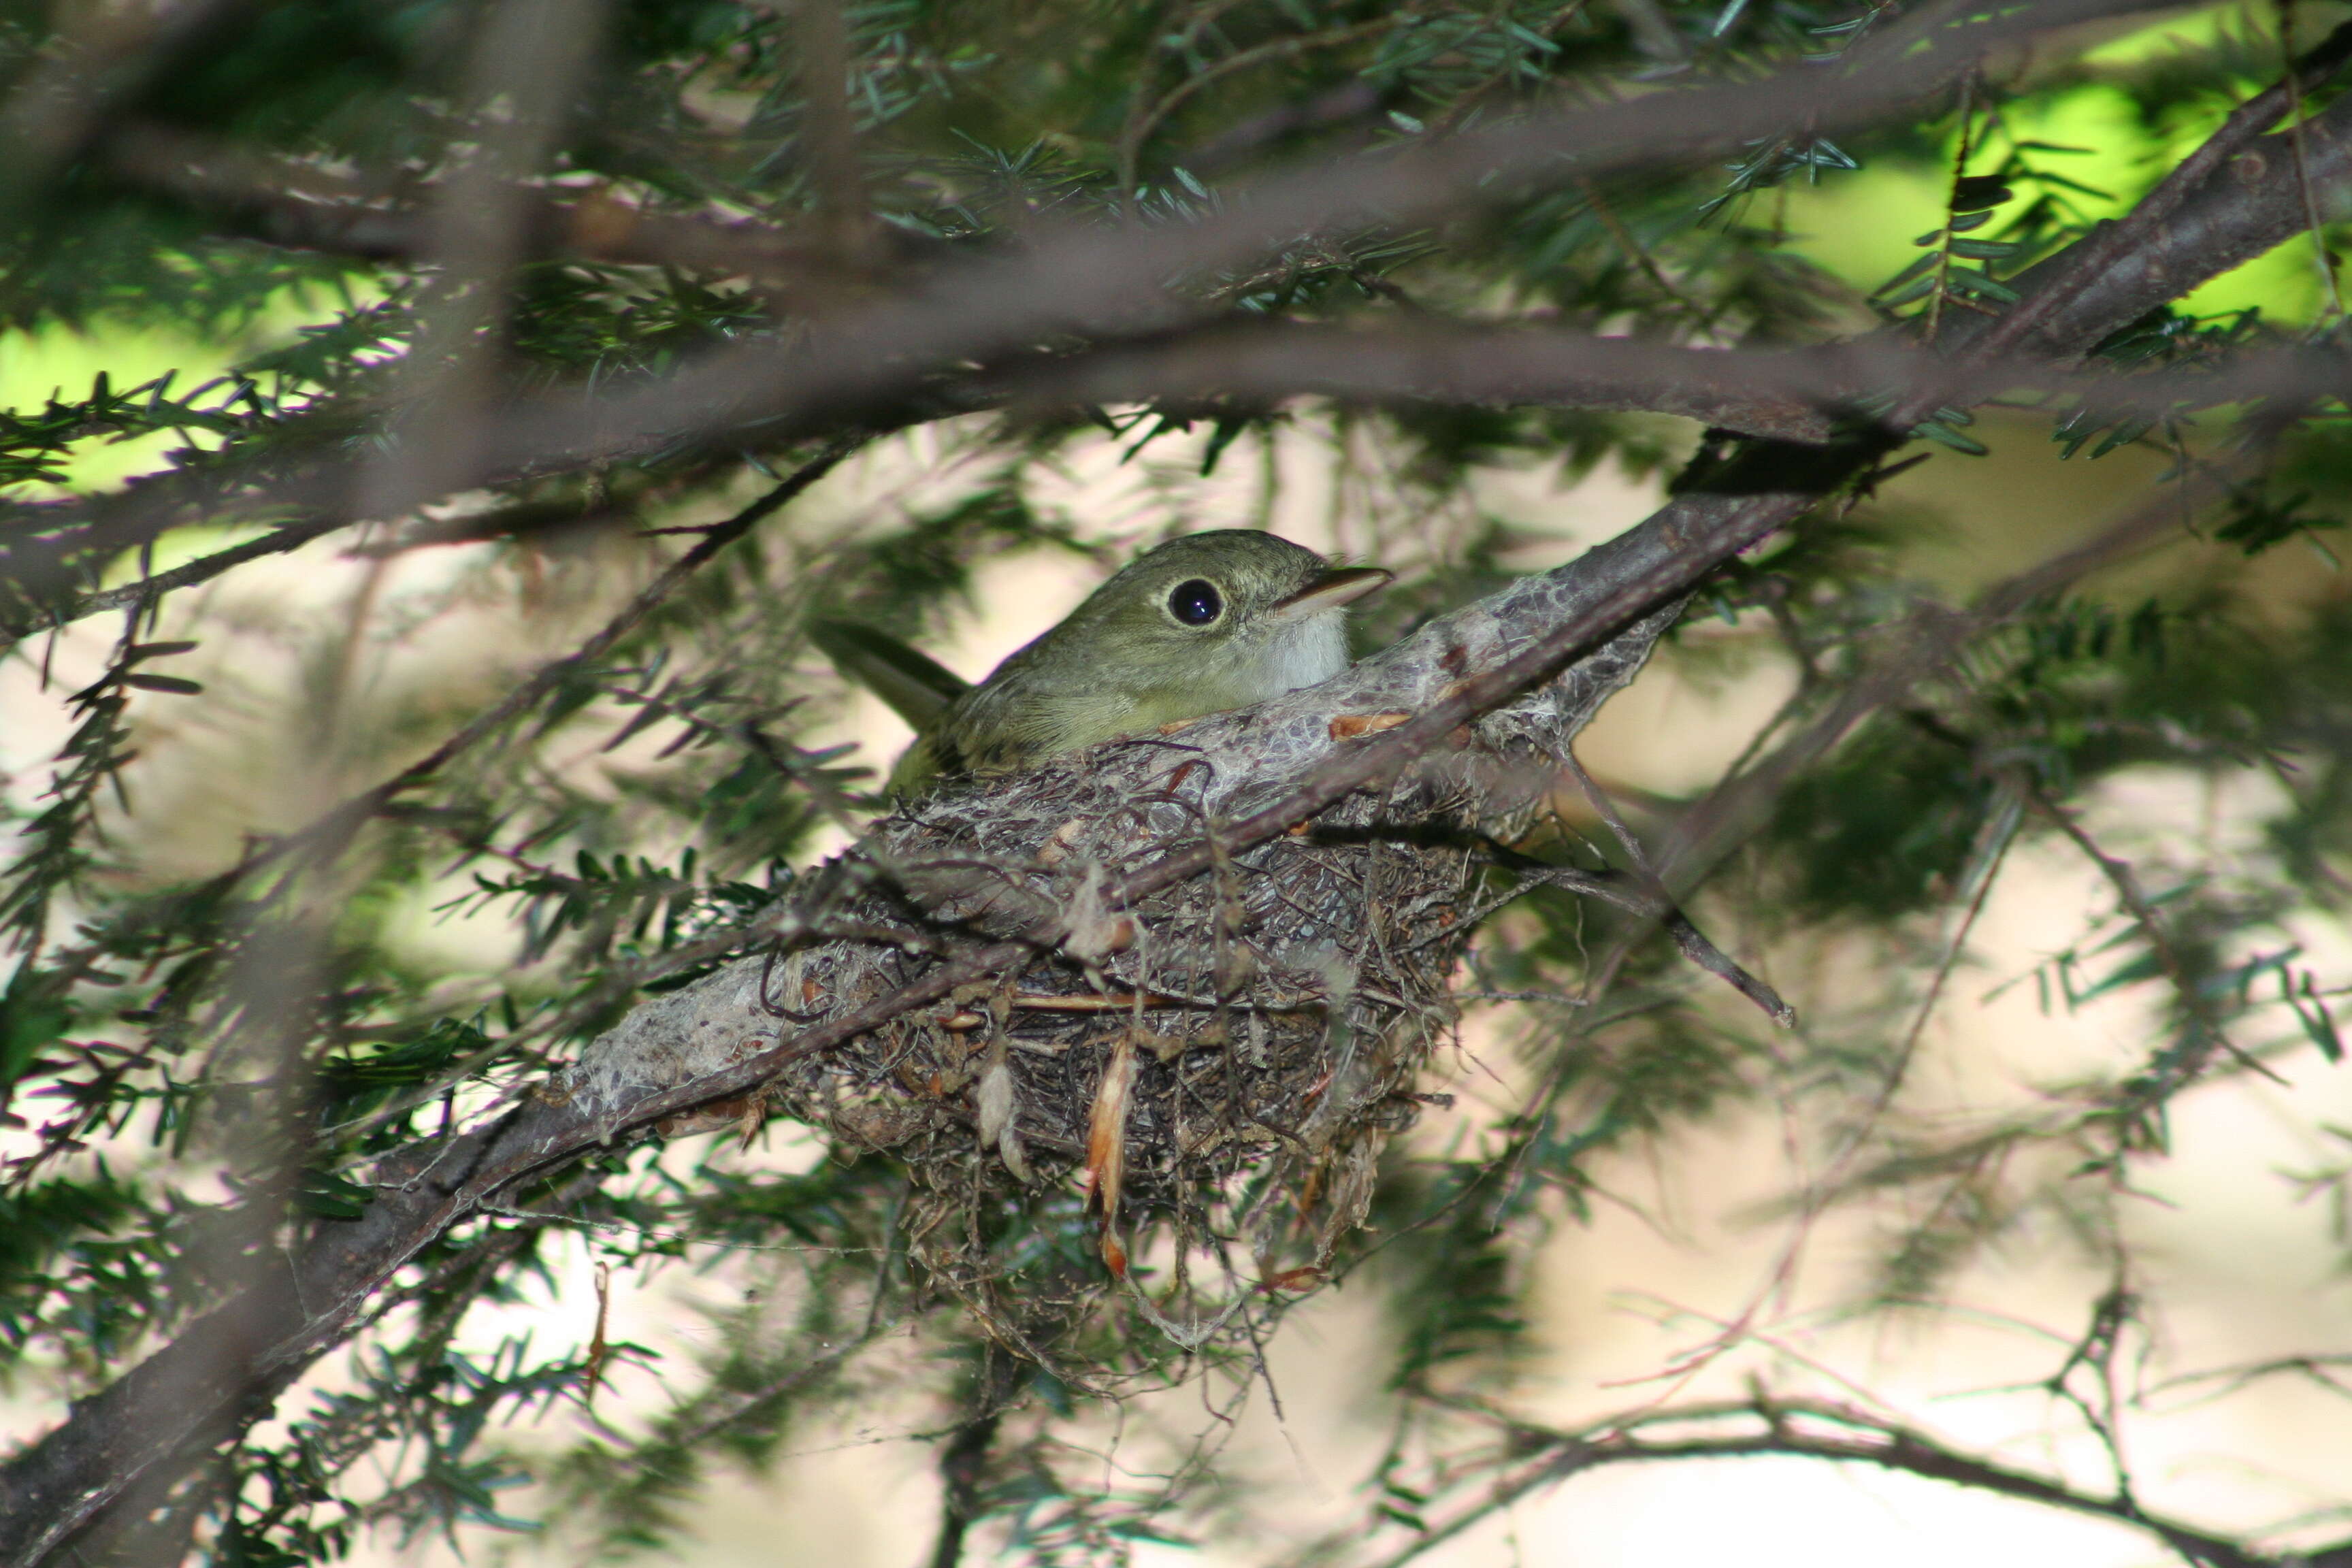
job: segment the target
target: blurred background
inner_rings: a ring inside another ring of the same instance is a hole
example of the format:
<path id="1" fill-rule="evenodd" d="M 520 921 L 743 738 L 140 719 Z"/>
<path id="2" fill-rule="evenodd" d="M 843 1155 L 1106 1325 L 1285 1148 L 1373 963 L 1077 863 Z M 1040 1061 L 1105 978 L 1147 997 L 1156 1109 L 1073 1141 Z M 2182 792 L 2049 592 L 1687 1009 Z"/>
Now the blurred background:
<path id="1" fill-rule="evenodd" d="M 1711 1563 L 2139 1564 L 2168 1558 L 2152 1533 L 2074 1504 L 2088 1498 L 2290 1552 L 2352 1535 L 2352 1300 L 2346 1278 L 2352 1107 L 2328 1010 L 2352 964 L 2339 894 L 2347 595 L 2332 511 L 2352 489 L 2331 413 L 2263 470 L 2259 504 L 2302 521 L 2255 549 L 2210 511 L 2005 619 L 1810 774 L 1692 902 L 1703 927 L 1798 1008 L 1785 1035 L 1652 940 L 1597 1026 L 1567 1003 L 1481 994 L 1578 992 L 1616 928 L 1561 894 L 1506 909 L 1460 974 L 1465 1019 L 1426 1087 L 1451 1097 L 1403 1137 L 1358 1263 L 1276 1319 L 1261 1359 L 1142 1375 L 1115 1401 L 1034 1390 L 1022 1464 L 992 1480 L 984 1548 L 1010 1561 L 1602 1564 Z M 637 875 L 768 887 L 852 843 L 858 824 L 746 769 L 719 730 L 635 725 L 648 693 L 777 726 L 809 768 L 869 788 L 909 732 L 799 637 L 799 616 L 846 604 L 977 680 L 1143 547 L 1201 528 L 1255 526 L 1402 576 L 1358 623 L 1362 651 L 1518 574 L 1552 568 L 1654 512 L 1703 428 L 1668 414 L 1559 412 L 1504 431 L 1305 400 L 1238 417 L 1143 405 L 1043 431 L 991 410 L 870 440 L 675 600 L 584 689 L 301 893 L 398 1044 L 441 1019 L 513 1037 L 646 932 L 581 891 Z M 842 1163 L 807 1131 L 772 1121 L 754 1140 L 682 1139 L 629 1166 L 630 1200 L 553 1232 L 464 1313 L 444 1348 L 491 1382 L 560 1364 L 536 1394 L 485 1395 L 464 1441 L 392 1432 L 336 1474 L 352 1563 L 579 1562 L 640 1550 L 701 1565 L 926 1562 L 972 1336 L 917 1317 L 875 1335 L 802 1403 L 791 1363 L 858 1337 L 814 1261 L 873 1242 L 885 1205 L 755 1228 L 693 1207 L 696 1184 L 813 1181 Z M 47 930 L 201 882 L 401 769 L 607 622 L 705 527 L 770 488 L 774 454 L 747 451 L 561 525 L 481 538 L 468 522 L 513 497 L 467 490 L 253 560 L 169 595 L 134 631 L 182 683 L 127 694 L 127 742 Z M 2050 409 L 1980 410 L 1967 451 L 1946 446 L 1727 577 L 1583 735 L 1581 760 L 1653 845 L 1864 668 L 1904 615 L 1972 598 L 2167 500 L 2184 469 L 2236 449 L 2225 416 L 2146 428 L 2096 458 L 2053 439 Z M 2014 68 L 1995 115 L 1892 127 L 1743 193 L 1743 243 L 1804 276 L 1816 338 L 1876 320 L 1866 303 L 1944 224 L 1969 143 L 2063 170 L 2063 237 L 2125 210 L 2269 68 L 2283 12 L 2232 5 L 2136 17 Z M 184 389 L 295 351 L 411 285 L 353 273 L 271 283 L 239 310 L 181 323 L 103 300 L 19 311 L 0 340 L 0 406 L 19 417 L 172 372 Z M 1449 1447 L 1446 1420 L 1566 1432 L 1688 1409 L 1691 1435 L 1769 1391 L 1900 1425 L 1978 1467 L 1952 1481 L 1790 1454 L 1678 1457 L 1605 1466 L 1481 1511 L 1518 1450 Z M 23 637 L 0 663 L 0 788 L 22 861 L 131 633 L 116 613 Z M 5 1434 L 32 1439 L 144 1338 L 79 1299 L 70 1313 L 12 1329 Z M 175 1214 L 240 1192 L 233 1135 L 139 1113 L 83 1131 L 70 1160 L 153 1184 Z M 2301 237 L 2198 289 L 2177 311 L 2319 342 L 2341 323 L 2327 245 Z M 1426 1244 L 1442 1184 L 1503 1149 L 1537 1104 L 1585 1129 L 1468 1252 Z M 26 509 L 121 495 L 231 438 L 203 431 L 93 431 L 5 495 Z M 668 1490 L 633 1512 L 663 1422 L 741 1378 L 753 1342 L 785 1369 L 752 1434 L 712 1436 Z M 1394 277 L 1439 301 L 1644 332 L 1661 304 L 1549 298 L 1408 256 Z M 107 560 L 89 587 L 115 589 L 268 535 L 268 518 L 177 525 Z M 1681 186 L 1626 208 L 1663 258 L 1662 289 L 1730 268 Z M 2227 1015 L 2237 1056 L 2164 1089 L 2140 1130 L 2106 1138 L 2200 1006 Z M 1594 24 L 1616 64 L 1641 57 L 1645 16 L 1686 38 L 1746 38 L 1739 12 L 1626 4 Z M 322 1362 L 250 1441 L 300 1450 L 302 1412 L 367 1389 L 364 1357 Z M 2188 1004 L 2118 889 L 2131 878 L 2174 928 L 2204 1001 Z M 465 1083 L 477 1106 L 593 1033 L 576 1020 Z M 2072 833 L 1993 787 L 2020 756 L 2042 773 Z M 1763 310 L 1682 333 L 1714 347 L 1790 321 Z M 1955 723 L 1990 714 L 1964 764 L 1922 764 Z M 88 1248 L 45 1262 L 101 1298 L 109 1278 Z M 1606 837 L 1589 804 L 1561 793 L 1562 835 Z M 1079 1526 L 1055 1510 L 1079 1496 L 1134 1504 Z M 215 1562 L 277 1558 L 204 1525 Z M 41 1146 L 31 1114 L 0 1137 L 16 1159 Z M 2305 39 L 2342 7 L 2296 7 Z M 887 30 L 851 7 L 856 48 Z"/>

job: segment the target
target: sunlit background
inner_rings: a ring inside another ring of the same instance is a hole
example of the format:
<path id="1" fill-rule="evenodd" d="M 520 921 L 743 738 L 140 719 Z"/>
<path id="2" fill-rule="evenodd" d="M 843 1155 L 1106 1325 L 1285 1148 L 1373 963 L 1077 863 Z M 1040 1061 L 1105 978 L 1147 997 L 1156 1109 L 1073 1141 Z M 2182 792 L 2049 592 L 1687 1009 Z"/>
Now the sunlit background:
<path id="1" fill-rule="evenodd" d="M 2113 1462 L 2046 1383 L 2112 1283 L 2155 1302 L 2151 1334 L 2118 1364 L 2150 1408 L 2127 1419 L 2128 1460 L 2150 1506 L 2226 1531 L 2301 1522 L 2286 1538 L 2323 1539 L 2342 1520 L 2317 1512 L 2352 1473 L 2352 1412 L 2324 1366 L 2242 1383 L 2231 1372 L 2345 1346 L 2352 1293 L 2336 1271 L 2343 1216 L 2297 1179 L 2344 1161 L 2352 1089 L 2305 1055 L 2284 1085 L 2228 1077 L 2175 1106 L 2170 1157 L 2137 1166 L 2126 1275 L 2055 1205 L 2017 1216 L 1999 1247 L 1959 1274 L 1942 1307 L 1853 1319 L 1848 1311 L 1904 1215 L 1845 1207 L 1807 1219 L 1790 1200 L 1826 1173 L 1801 1160 L 1770 1099 L 1598 1166 L 1589 1220 L 1559 1228 L 1542 1253 L 1542 1352 L 1507 1394 L 1530 1418 L 1569 1424 L 1669 1398 L 1744 1398 L 1750 1377 L 1913 1421 L 1969 1452 L 2101 1490 Z M 605 616 L 675 545 L 602 531 L 533 545 L 464 544 L 377 558 L 340 536 L 173 598 L 160 635 L 202 621 L 203 647 L 173 664 L 213 699 L 138 698 L 142 749 L 114 838 L 115 876 L 150 884 L 202 875 L 391 771 Z M 1579 1478 L 1428 1553 L 1432 1563 L 2128 1564 L 2165 1559 L 2139 1531 L 1866 1467 L 1771 1458 L 1622 1467 Z M 2059 845 L 2014 850 L 1922 1036 L 1895 1114 L 1953 1131 L 2058 1106 L 2069 1079 L 2137 1056 L 2149 1035 L 2140 1003 L 2111 996 L 2069 1011 L 2032 978 L 2112 900 L 2097 872 Z M 1386 1435 L 1378 1312 L 1343 1288 L 1293 1312 L 1267 1355 L 1268 1377 L 1228 1431 L 1190 1389 L 1140 1400 L 1092 1431 L 1105 1478 L 1174 1474 L 1193 1444 L 1217 1445 L 1282 1501 L 1294 1538 L 1193 1549 L 1139 1542 L 1139 1562 L 1259 1562 L 1361 1515 L 1360 1486 Z M 772 1474 L 724 1476 L 697 1516 L 698 1564 L 915 1564 L 935 1529 L 934 1436 L 955 1418 L 889 1373 L 911 1343 L 873 1357 L 853 1419 L 799 1432 Z M 1906 561 L 1919 585 L 1957 596 L 2057 552 L 2148 495 L 2163 462 L 2137 450 L 2063 463 L 2041 423 L 1992 417 L 1978 426 L 1990 456 L 1939 455 L 1891 487 L 1884 510 L 1916 523 Z M 1297 434 L 1202 475 L 1199 433 L 1128 457 L 1108 437 L 1082 449 L 1044 504 L 1112 555 L 1175 531 L 1262 520 L 1302 543 L 1362 553 L 1380 542 L 1338 531 L 1323 444 Z M 1795 679 L 1754 626 L 1696 624 L 1589 731 L 1584 759 L 1643 826 L 1643 801 L 1687 795 L 1719 776 Z M 2226 13 L 2199 12 L 2130 36 L 2091 56 L 2094 72 L 2009 136 L 2063 147 L 2093 216 L 2120 207 L 2210 127 L 2151 143 L 2102 81 L 2209 38 Z M 1922 157 L 1839 173 L 1767 199 L 1808 252 L 1866 291 L 1910 259 L 1902 236 L 1940 223 L 1947 170 Z M 107 330 L 0 338 L 0 404 L 25 409 L 86 385 L 98 366 L 201 380 L 324 313 L 332 300 L 291 299 L 236 343 Z M 0 669 L 0 784 L 19 807 L 36 802 L 69 727 L 63 699 L 99 672 L 119 627 L 100 617 L 19 649 Z M 794 510 L 799 538 L 859 537 L 971 482 L 971 447 L 951 424 L 896 439 L 849 463 Z M 1545 469 L 1492 472 L 1475 498 L 1536 540 L 1510 564 L 1544 568 L 1641 519 L 1660 501 L 1661 477 L 1604 468 L 1574 480 Z M 1074 605 L 1106 569 L 1072 552 L 1035 551 L 989 566 L 939 657 L 973 679 Z M 2095 835 L 2216 863 L 2263 854 L 2244 827 L 2257 801 L 2152 771 L 2112 788 L 2090 817 Z M 714 1252 L 712 1265 L 614 1276 L 605 1333 L 682 1363 L 710 1335 L 698 1306 L 740 1298 L 742 1281 Z M 1511 1042 L 1539 1023 L 1510 1005 L 1474 1008 L 1444 1085 L 1461 1099 L 1412 1136 L 1472 1137 L 1528 1087 Z M 505 924 L 442 911 L 464 882 L 427 884 L 383 918 L 411 962 L 450 985 L 512 962 Z M 1737 930 L 1713 932 L 1811 1015 L 1878 1005 L 1884 987 L 1834 945 L 1786 953 Z M 2194 295 L 2191 307 L 2305 321 L 2333 303 L 2309 245 L 2292 244 Z M 543 1345 L 588 1342 L 598 1300 L 586 1247 L 571 1244 L 554 1289 L 467 1321 L 484 1346 L 523 1326 Z M 623 1427 L 664 1399 L 660 1362 L 616 1365 L 592 1414 L 563 1404 L 511 1441 L 551 1449 L 595 1421 Z M 2346 591 L 2335 562 L 2296 543 L 2241 572 L 2244 597 L 2285 618 Z M 2235 555 L 2183 542 L 2094 581 L 2117 605 L 2223 570 Z M 907 732 L 876 700 L 845 696 L 829 731 L 885 768 Z M 158 460 L 155 442 L 81 452 L 71 483 L 103 488 Z M 560 1529 L 541 1538 L 468 1535 L 469 1560 L 576 1561 Z M 742 1160 L 803 1165 L 815 1145 L 778 1124 Z M 562 764 L 590 792 L 634 758 L 585 746 Z M 2352 961 L 2341 926 L 2316 922 L 2297 933 L 2323 970 Z M 220 548 L 228 537 L 190 529 L 122 576 Z M 450 1562 L 449 1542 L 373 1542 L 362 1561 Z M 58 1413 L 23 1386 L 5 1430 L 30 1436 Z M 1686 449 L 1697 431 L 1661 419 L 1660 441 Z M 1414 518 L 1385 516 L 1383 540 L 1411 541 Z"/>

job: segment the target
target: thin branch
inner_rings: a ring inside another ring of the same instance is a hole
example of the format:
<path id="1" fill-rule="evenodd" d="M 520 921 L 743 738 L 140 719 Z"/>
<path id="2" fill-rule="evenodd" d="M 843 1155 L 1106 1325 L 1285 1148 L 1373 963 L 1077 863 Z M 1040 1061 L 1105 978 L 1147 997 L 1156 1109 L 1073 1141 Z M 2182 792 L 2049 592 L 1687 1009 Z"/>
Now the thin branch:
<path id="1" fill-rule="evenodd" d="M 1659 861 L 1670 887 L 1695 887 L 1748 832 L 1792 778 L 1872 715 L 1945 669 L 1965 647 L 2034 602 L 2095 572 L 2184 538 L 2182 518 L 2220 493 L 2239 465 L 2221 468 L 2201 468 L 2135 507 L 2092 538 L 1988 589 L 1966 610 L 1926 605 L 1892 631 L 1894 648 L 1850 680 L 1827 710 L 1748 770 L 1721 781 L 1683 816 Z"/>
<path id="2" fill-rule="evenodd" d="M 1582 1474 L 1620 1464 L 1715 1458 L 1785 1457 L 1866 1464 L 2064 1511 L 2111 1521 L 2142 1531 L 2199 1568 L 2273 1568 L 2286 1559 L 2255 1552 L 2240 1542 L 2143 1508 L 2127 1497 L 2094 1494 L 2063 1481 L 1959 1452 L 1931 1436 L 1829 1401 L 1759 1399 L 1748 1405 L 1713 1404 L 1653 1408 L 1565 1432 L 1510 1422 L 1507 1432 L 1513 1453 L 1531 1456 L 1477 1499 L 1429 1528 L 1403 1548 L 1380 1560 L 1378 1568 L 1402 1568 L 1512 1504 Z M 1655 1427 L 1744 1421 L 1762 1424 L 1760 1432 L 1661 1438 L 1643 1436 Z"/>
<path id="3" fill-rule="evenodd" d="M 2129 863 L 2106 854 L 2082 826 L 2077 816 L 2053 799 L 2038 781 L 2025 776 L 2019 784 L 2037 812 L 2055 827 L 2095 867 L 2134 921 L 2139 926 L 2179 1002 L 2194 1024 L 2199 1049 L 2168 1068 L 2166 1078 L 2193 1079 L 2216 1047 L 2247 1068 L 2280 1086 L 2289 1081 L 2231 1041 L 2210 1001 L 2189 971 L 2162 917 L 2139 885 L 2137 877 Z"/>
<path id="4" fill-rule="evenodd" d="M 1412 16 L 1416 7 L 1404 5 L 1366 22 L 1271 40 L 1237 52 L 1192 72 L 1169 91 L 1133 116 L 1122 129 L 1117 147 L 1115 163 L 1121 194 L 1130 195 L 1136 185 L 1140 152 L 1154 130 L 1191 97 L 1225 77 L 1257 65 L 1290 58 L 1318 48 L 1336 47 L 1394 28 L 1402 17 Z"/>
<path id="5" fill-rule="evenodd" d="M 1559 761 L 1618 840 L 1628 858 L 1643 897 L 1638 904 L 1628 904 L 1638 913 L 1663 925 L 1687 959 L 1727 982 L 1765 1013 L 1780 1028 L 1793 1028 L 1798 1021 L 1795 1010 L 1769 985 L 1717 949 L 1675 901 L 1639 839 L 1576 756 L 1572 744 L 1562 748 Z"/>
<path id="6" fill-rule="evenodd" d="M 189 561 L 181 565 L 113 588 L 92 592 L 15 629 L 26 636 L 58 628 L 90 616 L 120 609 L 131 609 L 143 615 L 152 608 L 167 593 L 207 582 L 232 569 L 265 556 L 290 552 L 350 524 L 348 520 L 339 518 L 325 521 L 288 524 L 252 540 Z"/>
<path id="7" fill-rule="evenodd" d="M 298 849 L 339 843 L 362 823 L 383 811 L 397 796 L 431 780 L 458 757 L 541 703 L 578 672 L 593 666 L 693 574 L 821 479 L 869 438 L 861 435 L 838 437 L 761 497 L 703 532 L 698 542 L 660 572 L 596 632 L 568 654 L 541 666 L 532 675 L 427 753 L 382 783 L 344 802 L 300 829 L 268 843 L 223 877 L 235 879 Z"/>
<path id="8" fill-rule="evenodd" d="M 1589 208 L 1624 253 L 1664 299 L 1679 308 L 1695 326 L 1705 326 L 1710 314 L 1668 279 L 1650 251 L 1631 230 L 1604 196 L 1597 184 L 1590 179 L 1578 182 Z"/>
<path id="9" fill-rule="evenodd" d="M 2317 197 L 2309 179 L 2307 150 L 2304 137 L 2305 89 L 2302 79 L 2307 61 L 2298 59 L 2294 53 L 2294 13 L 2292 0 L 2280 0 L 2278 6 L 2280 48 L 2285 61 L 2282 84 L 2291 106 L 2287 132 L 2294 157 L 2309 235 L 2321 280 L 2335 315 L 2340 319 L 2345 313 L 2345 303 L 2336 262 L 2326 245 Z M 2315 58 L 2336 41 L 2333 36 L 2313 52 Z"/>

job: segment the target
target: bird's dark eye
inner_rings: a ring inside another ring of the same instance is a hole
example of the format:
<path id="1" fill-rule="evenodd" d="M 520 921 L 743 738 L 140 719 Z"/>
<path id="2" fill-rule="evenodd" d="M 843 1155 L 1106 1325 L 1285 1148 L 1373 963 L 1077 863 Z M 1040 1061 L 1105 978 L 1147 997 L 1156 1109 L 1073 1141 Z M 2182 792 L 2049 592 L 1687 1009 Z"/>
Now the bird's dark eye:
<path id="1" fill-rule="evenodd" d="M 1171 593 L 1168 601 L 1169 612 L 1181 624 L 1195 626 L 1206 626 L 1217 620 L 1223 612 L 1223 601 L 1215 585 L 1204 579 L 1190 579 L 1179 584 Z"/>

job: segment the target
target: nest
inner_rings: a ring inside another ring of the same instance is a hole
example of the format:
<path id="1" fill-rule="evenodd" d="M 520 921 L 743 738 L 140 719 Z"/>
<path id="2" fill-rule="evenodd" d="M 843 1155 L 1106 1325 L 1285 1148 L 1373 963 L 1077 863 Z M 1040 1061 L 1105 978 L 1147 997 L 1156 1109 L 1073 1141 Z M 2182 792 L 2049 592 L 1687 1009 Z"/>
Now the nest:
<path id="1" fill-rule="evenodd" d="M 1569 738 L 1639 667 L 1680 605 L 1662 605 L 1539 685 L 1412 754 L 1371 752 L 1357 789 L 1286 834 L 1223 855 L 1216 825 L 1266 812 L 1350 745 L 1445 702 L 1471 670 L 1500 666 L 1641 562 L 1604 547 L 1571 569 L 1531 579 L 1435 622 L 1325 685 L 1161 735 L 1111 742 L 1015 777 L 907 806 L 845 855 L 802 879 L 770 926 L 774 946 L 636 1005 L 541 1092 L 613 1136 L 640 1125 L 674 1136 L 783 1112 L 829 1133 L 843 1156 L 883 1152 L 909 1172 L 908 1250 L 930 1281 L 960 1297 L 993 1335 L 1031 1360 L 1138 1259 L 1168 1272 L 1168 1288 L 1133 1293 L 1137 1310 L 1188 1348 L 1255 1331 L 1244 1310 L 1258 1293 L 1318 1279 L 1342 1237 L 1369 1215 L 1381 1149 L 1425 1103 L 1418 1079 L 1455 1024 L 1447 982 L 1475 924 L 1492 835 L 1508 841 L 1554 785 Z M 950 991 L 943 964 L 976 981 Z M 639 1121 L 648 1100 L 678 1109 Z M 1202 868 L 1179 879 L 1169 854 Z M 901 1006 L 911 984 L 932 1004 Z"/>
<path id="2" fill-rule="evenodd" d="M 831 1132 L 842 1152 L 885 1152 L 911 1169 L 923 1201 L 910 1222 L 916 1254 L 934 1278 L 981 1306 L 1006 1267 L 990 1260 L 982 1211 L 1055 1210 L 1044 1194 L 1077 1192 L 1094 1215 L 1099 1256 L 1119 1275 L 1138 1237 L 1171 1239 L 1178 1259 L 1203 1234 L 1245 1238 L 1259 1275 L 1311 1276 L 1370 1207 L 1380 1147 L 1417 1115 L 1421 1068 L 1453 1036 L 1448 984 L 1486 860 L 1473 837 L 1446 831 L 1444 803 L 1426 787 L 1344 802 L 1313 822 L 1125 908 L 1108 897 L 1128 873 L 1203 838 L 1202 792 L 1180 766 L 1165 787 L 1139 795 L 1071 769 L 928 801 L 887 822 L 803 907 L 801 929 L 761 965 L 761 1002 L 786 1017 L 839 1014 L 895 991 L 963 947 L 1061 915 L 1072 932 L 1060 947 L 787 1069 L 767 1092 L 786 1113 Z"/>
<path id="3" fill-rule="evenodd" d="M 1340 1239 L 1368 1218 L 1381 1147 L 1427 1103 L 1418 1080 L 1456 1023 L 1447 982 L 1475 922 L 1493 838 L 1512 839 L 1556 782 L 1568 739 L 1639 667 L 1680 608 L 1664 605 L 1563 670 L 1407 761 L 1381 757 L 1361 787 L 1281 836 L 1221 855 L 1216 825 L 1265 811 L 1349 744 L 1443 701 L 1465 671 L 1514 658 L 1533 632 L 1576 612 L 1626 563 L 1605 551 L 1433 623 L 1331 683 L 1160 736 L 1111 742 L 1020 776 L 928 799 L 887 818 L 852 851 L 803 879 L 769 925 L 773 946 L 636 1005 L 541 1092 L 614 1136 L 638 1126 L 673 1137 L 784 1113 L 829 1133 L 842 1157 L 884 1152 L 909 1173 L 907 1235 L 913 1261 L 1014 1352 L 1038 1363 L 1114 1281 L 1164 1268 L 1134 1308 L 1188 1350 L 1255 1334 L 1249 1303 L 1321 1278 Z M 1202 868 L 1188 878 L 1137 876 L 1174 853 Z M 977 978 L 950 991 L 943 964 Z M 679 1108 L 640 1122 L 648 1100 Z M 901 1007 L 912 984 L 933 1002 Z"/>

